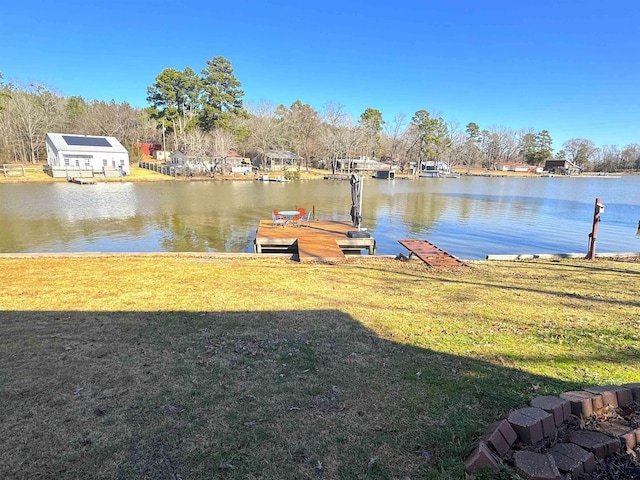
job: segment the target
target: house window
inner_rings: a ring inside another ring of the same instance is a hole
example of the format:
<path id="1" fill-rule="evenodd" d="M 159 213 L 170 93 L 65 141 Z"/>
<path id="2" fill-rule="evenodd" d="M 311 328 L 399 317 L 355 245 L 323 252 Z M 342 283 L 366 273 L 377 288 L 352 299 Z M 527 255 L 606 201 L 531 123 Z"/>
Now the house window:
<path id="1" fill-rule="evenodd" d="M 103 167 L 106 167 L 108 165 L 108 161 L 107 159 L 103 159 Z"/>
<path id="2" fill-rule="evenodd" d="M 85 167 L 88 168 L 90 167 L 90 161 L 87 157 L 87 159 L 85 159 Z"/>
<path id="3" fill-rule="evenodd" d="M 76 159 L 75 162 L 75 166 L 77 167 L 81 166 L 80 165 L 79 159 Z"/>
<path id="4" fill-rule="evenodd" d="M 64 158 L 64 164 L 67 168 L 68 167 L 70 163 L 68 158 Z"/>

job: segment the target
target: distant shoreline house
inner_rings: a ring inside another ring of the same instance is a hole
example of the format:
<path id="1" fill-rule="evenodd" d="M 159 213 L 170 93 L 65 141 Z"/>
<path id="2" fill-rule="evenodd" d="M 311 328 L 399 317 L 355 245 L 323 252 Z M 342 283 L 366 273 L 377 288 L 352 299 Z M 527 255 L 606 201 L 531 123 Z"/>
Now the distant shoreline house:
<path id="1" fill-rule="evenodd" d="M 552 174 L 570 175 L 583 173 L 583 169 L 569 160 L 547 160 L 545 163 L 544 171 L 548 172 Z"/>
<path id="2" fill-rule="evenodd" d="M 179 175 L 192 174 L 212 174 L 216 173 L 233 174 L 239 173 L 243 175 L 250 175 L 252 171 L 250 160 L 233 151 L 229 151 L 225 157 L 218 155 L 213 156 L 190 154 L 177 150 L 171 154 L 168 164 L 175 169 Z"/>
<path id="3" fill-rule="evenodd" d="M 231 170 L 231 173 L 234 174 L 251 175 L 253 171 L 253 167 L 250 159 L 234 151 L 229 151 L 225 161 L 226 168 Z"/>
<path id="4" fill-rule="evenodd" d="M 514 162 L 501 162 L 497 163 L 495 169 L 498 171 L 504 171 L 526 173 L 542 173 L 543 169 L 537 166 L 524 163 Z"/>
<path id="5" fill-rule="evenodd" d="M 171 153 L 168 163 L 170 166 L 176 169 L 176 174 L 181 175 L 201 174 L 208 173 L 213 174 L 216 167 L 215 158 L 204 155 L 197 155 L 177 150 Z"/>
<path id="6" fill-rule="evenodd" d="M 46 133 L 45 140 L 48 166 L 47 173 L 53 177 L 59 178 L 64 177 L 115 177 L 130 174 L 130 163 L 128 150 L 114 137 L 81 135 L 54 133 Z"/>
<path id="7" fill-rule="evenodd" d="M 338 171 L 367 171 L 390 170 L 390 165 L 370 158 L 365 156 L 358 156 L 360 157 L 348 158 L 342 158 L 334 160 Z"/>
<path id="8" fill-rule="evenodd" d="M 297 166 L 297 162 L 303 158 L 293 152 L 289 152 L 285 150 L 269 150 L 268 152 L 253 159 L 253 165 L 258 168 L 268 172 L 275 171 L 283 171 Z"/>
<path id="9" fill-rule="evenodd" d="M 264 154 L 262 168 L 268 171 L 283 171 L 297 166 L 297 162 L 302 160 L 302 157 L 290 151 L 276 150 L 271 150 Z"/>

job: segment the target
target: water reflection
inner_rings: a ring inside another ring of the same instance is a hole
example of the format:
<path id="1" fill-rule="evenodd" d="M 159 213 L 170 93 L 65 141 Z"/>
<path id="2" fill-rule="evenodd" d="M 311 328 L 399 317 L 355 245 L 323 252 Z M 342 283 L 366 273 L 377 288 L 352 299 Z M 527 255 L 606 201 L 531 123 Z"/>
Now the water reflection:
<path id="1" fill-rule="evenodd" d="M 253 241 L 259 220 L 269 218 L 273 209 L 294 209 L 301 206 L 314 211 L 317 218 L 349 221 L 350 191 L 348 182 L 316 180 L 285 183 L 227 182 L 102 183 L 97 185 L 53 184 L 0 184 L 0 252 L 112 251 L 159 251 L 248 252 L 253 250 Z M 640 176 L 616 179 L 503 178 L 465 177 L 457 179 L 383 180 L 366 179 L 364 187 L 363 224 L 377 240 L 379 254 L 396 254 L 404 250 L 396 240 L 410 238 L 426 238 L 463 259 L 484 258 L 487 254 L 586 252 L 595 198 L 600 196 L 607 207 L 599 228 L 598 251 L 639 251 L 638 222 L 640 218 Z"/>

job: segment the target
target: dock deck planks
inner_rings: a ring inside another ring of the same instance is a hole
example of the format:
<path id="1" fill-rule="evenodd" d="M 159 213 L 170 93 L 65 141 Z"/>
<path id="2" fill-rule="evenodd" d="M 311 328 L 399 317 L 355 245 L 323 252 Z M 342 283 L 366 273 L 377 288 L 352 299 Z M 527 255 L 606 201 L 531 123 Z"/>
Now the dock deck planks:
<path id="1" fill-rule="evenodd" d="M 284 228 L 280 227 L 273 227 L 272 220 L 261 220 L 256 234 L 255 247 L 256 253 L 263 253 L 265 250 L 296 254 L 300 262 L 331 262 L 345 259 L 345 252 L 359 252 L 365 248 L 370 254 L 375 254 L 375 239 L 371 238 L 360 239 L 347 237 L 347 232 L 355 230 L 350 222 L 324 221 L 311 220 L 309 226 L 295 227 L 291 225 Z"/>
<path id="2" fill-rule="evenodd" d="M 312 239 L 304 236 L 297 239 L 298 257 L 300 262 L 324 261 L 323 262 L 345 260 L 345 255 L 342 250 L 338 245 L 335 239 L 327 237 L 317 237 Z"/>
<path id="3" fill-rule="evenodd" d="M 409 259 L 413 254 L 430 266 L 439 267 L 468 267 L 468 265 L 452 255 L 433 244 L 425 240 L 398 240 L 399 243 L 409 250 Z"/>

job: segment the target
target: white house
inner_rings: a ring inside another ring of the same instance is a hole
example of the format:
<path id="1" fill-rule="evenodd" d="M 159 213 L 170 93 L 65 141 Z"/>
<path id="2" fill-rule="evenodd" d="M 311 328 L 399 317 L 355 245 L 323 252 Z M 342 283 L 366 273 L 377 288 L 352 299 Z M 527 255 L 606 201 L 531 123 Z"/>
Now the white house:
<path id="1" fill-rule="evenodd" d="M 250 158 L 246 158 L 234 151 L 230 150 L 225 160 L 226 168 L 231 169 L 231 173 L 234 174 L 238 173 L 244 175 L 250 175 L 252 172 L 252 166 Z"/>
<path id="2" fill-rule="evenodd" d="M 130 175 L 129 153 L 116 138 L 108 136 L 96 136 L 53 133 L 47 133 L 45 139 L 49 171 L 52 176 L 105 176 Z"/>
<path id="3" fill-rule="evenodd" d="M 246 158 L 239 154 L 230 150 L 224 158 L 220 155 L 209 156 L 203 155 L 200 156 L 189 154 L 178 150 L 172 153 L 168 163 L 181 172 L 187 167 L 192 174 L 217 173 L 221 173 L 225 174 L 232 173 L 240 173 L 244 175 L 251 175 L 252 169 L 250 159 Z"/>
<path id="4" fill-rule="evenodd" d="M 534 167 L 530 165 L 516 162 L 501 162 L 496 165 L 495 169 L 499 171 L 523 172 L 527 172 Z"/>
<path id="5" fill-rule="evenodd" d="M 202 155 L 202 156 L 191 154 L 189 154 L 176 150 L 172 154 L 168 163 L 176 168 L 180 175 L 184 175 L 187 171 L 191 174 L 201 174 L 214 172 L 216 168 L 215 158 Z"/>
<path id="6" fill-rule="evenodd" d="M 374 171 L 378 170 L 389 169 L 389 164 L 383 163 L 365 156 L 361 156 L 353 158 L 336 159 L 336 165 L 339 171 Z"/>

